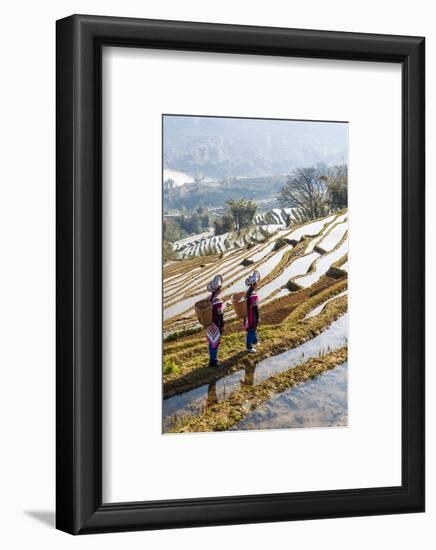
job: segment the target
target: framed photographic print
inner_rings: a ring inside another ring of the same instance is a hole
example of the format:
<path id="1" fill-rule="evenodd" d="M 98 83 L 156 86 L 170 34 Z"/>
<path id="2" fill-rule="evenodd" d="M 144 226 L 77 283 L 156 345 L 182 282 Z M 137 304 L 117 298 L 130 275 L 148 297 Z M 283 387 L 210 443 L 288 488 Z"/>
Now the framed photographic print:
<path id="1" fill-rule="evenodd" d="M 57 527 L 71 534 L 414 512 L 424 511 L 424 38 L 74 15 L 57 22 Z"/>

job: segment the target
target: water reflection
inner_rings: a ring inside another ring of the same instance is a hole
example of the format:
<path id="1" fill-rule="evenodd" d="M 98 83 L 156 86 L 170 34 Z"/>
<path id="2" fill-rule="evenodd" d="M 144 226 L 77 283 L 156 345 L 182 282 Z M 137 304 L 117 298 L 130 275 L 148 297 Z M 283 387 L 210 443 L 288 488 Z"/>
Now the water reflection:
<path id="1" fill-rule="evenodd" d="M 169 431 L 179 417 L 189 415 L 198 415 L 204 411 L 204 407 L 227 398 L 234 391 L 240 388 L 241 383 L 252 385 L 257 384 L 269 377 L 294 367 L 305 362 L 310 358 L 320 356 L 343 346 L 347 343 L 348 329 L 348 312 L 333 323 L 323 332 L 311 340 L 295 348 L 278 355 L 262 360 L 258 364 L 225 376 L 211 384 L 207 384 L 181 394 L 173 396 L 163 401 L 163 432 Z"/>
<path id="2" fill-rule="evenodd" d="M 244 372 L 245 376 L 241 381 L 244 385 L 249 386 L 253 386 L 255 382 L 255 372 L 258 365 L 249 365 L 244 368 Z"/>
<path id="3" fill-rule="evenodd" d="M 240 422 L 230 429 L 234 430 L 254 430 L 340 426 L 347 426 L 347 376 L 348 370 L 347 361 L 334 369 L 325 373 L 314 379 L 299 385 L 275 396 L 261 405 Z"/>
<path id="4" fill-rule="evenodd" d="M 214 405 L 218 403 L 217 389 L 216 385 L 216 381 L 213 382 L 208 385 L 207 397 L 205 406 L 206 410 L 209 407 Z"/>

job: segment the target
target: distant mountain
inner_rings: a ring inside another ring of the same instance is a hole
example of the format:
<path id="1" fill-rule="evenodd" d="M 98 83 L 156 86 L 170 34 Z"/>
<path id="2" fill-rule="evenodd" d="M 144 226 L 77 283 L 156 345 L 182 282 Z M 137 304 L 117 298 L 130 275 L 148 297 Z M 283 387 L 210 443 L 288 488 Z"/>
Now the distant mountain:
<path id="1" fill-rule="evenodd" d="M 203 178 L 217 180 L 237 178 L 248 176 L 257 177 L 287 174 L 295 168 L 323 163 L 330 165 L 347 162 L 348 152 L 348 123 L 340 123 L 231 118 L 177 116 L 165 115 L 164 120 L 164 168 L 181 172 L 198 181 Z"/>

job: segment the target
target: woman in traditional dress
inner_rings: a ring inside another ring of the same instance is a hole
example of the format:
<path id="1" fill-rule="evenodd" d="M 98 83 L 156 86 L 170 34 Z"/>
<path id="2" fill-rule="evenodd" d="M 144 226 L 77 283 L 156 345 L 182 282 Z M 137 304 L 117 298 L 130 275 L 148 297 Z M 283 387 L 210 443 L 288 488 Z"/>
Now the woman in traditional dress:
<path id="1" fill-rule="evenodd" d="M 254 271 L 253 274 L 248 277 L 245 282 L 248 287 L 245 297 L 246 297 L 247 311 L 247 316 L 244 321 L 244 325 L 246 332 L 246 348 L 248 353 L 254 353 L 258 350 L 253 346 L 258 345 L 258 341 L 256 332 L 257 326 L 260 321 L 259 306 L 259 298 L 256 292 L 256 288 L 260 280 L 260 275 L 258 271 Z"/>
<path id="2" fill-rule="evenodd" d="M 218 358 L 218 350 L 222 333 L 223 333 L 224 327 L 223 303 L 219 298 L 219 294 L 221 293 L 222 283 L 222 277 L 218 275 L 213 278 L 213 279 L 207 286 L 207 290 L 211 293 L 209 300 L 212 305 L 212 323 L 207 329 L 206 334 L 208 342 L 210 360 L 209 365 L 211 367 L 219 367 Z"/>

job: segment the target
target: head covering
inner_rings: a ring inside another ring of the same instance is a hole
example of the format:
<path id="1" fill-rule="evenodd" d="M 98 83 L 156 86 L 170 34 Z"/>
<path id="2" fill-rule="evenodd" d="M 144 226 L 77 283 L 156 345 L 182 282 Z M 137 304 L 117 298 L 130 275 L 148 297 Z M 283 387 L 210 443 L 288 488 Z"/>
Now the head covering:
<path id="1" fill-rule="evenodd" d="M 246 286 L 251 286 L 254 284 L 259 282 L 260 280 L 260 274 L 258 271 L 254 271 L 246 280 L 245 282 Z"/>
<path id="2" fill-rule="evenodd" d="M 210 292 L 215 292 L 220 288 L 221 288 L 223 280 L 221 275 L 216 275 L 208 284 L 206 289 Z"/>

